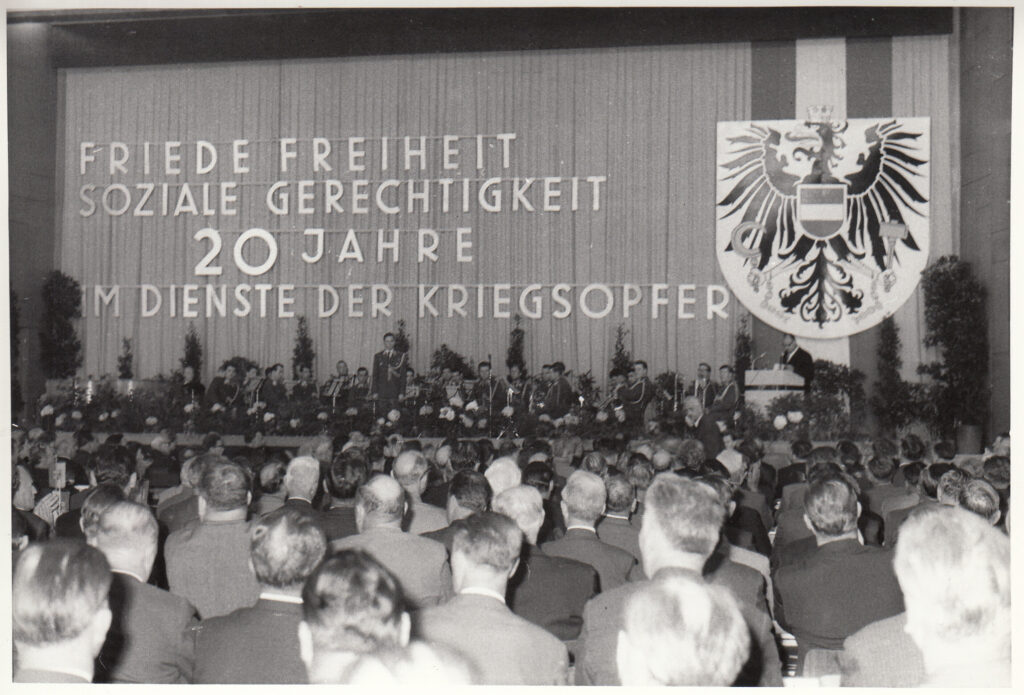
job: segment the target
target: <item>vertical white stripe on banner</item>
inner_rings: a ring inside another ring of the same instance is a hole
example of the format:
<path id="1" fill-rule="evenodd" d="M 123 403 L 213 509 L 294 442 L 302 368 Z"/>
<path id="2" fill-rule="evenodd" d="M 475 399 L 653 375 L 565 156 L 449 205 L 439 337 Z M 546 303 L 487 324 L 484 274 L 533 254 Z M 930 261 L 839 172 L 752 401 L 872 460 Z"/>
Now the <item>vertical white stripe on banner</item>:
<path id="1" fill-rule="evenodd" d="M 806 119 L 808 107 L 821 105 L 832 106 L 834 118 L 841 120 L 846 118 L 846 42 L 844 38 L 836 39 L 796 40 L 796 70 L 795 119 Z M 797 340 L 816 359 L 825 359 L 838 364 L 850 366 L 850 342 L 848 338 L 826 339 L 821 340 L 801 338 Z"/>

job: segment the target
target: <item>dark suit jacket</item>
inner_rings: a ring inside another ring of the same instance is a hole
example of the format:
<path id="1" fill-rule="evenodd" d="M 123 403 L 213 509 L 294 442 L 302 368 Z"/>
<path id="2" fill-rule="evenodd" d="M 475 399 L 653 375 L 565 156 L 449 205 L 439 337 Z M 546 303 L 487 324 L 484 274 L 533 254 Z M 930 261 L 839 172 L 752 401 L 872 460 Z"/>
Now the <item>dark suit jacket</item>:
<path id="1" fill-rule="evenodd" d="M 609 516 L 605 516 L 599 522 L 596 527 L 598 538 L 604 542 L 622 549 L 628 552 L 639 561 L 640 559 L 639 535 L 640 523 L 638 518 L 624 519 Z"/>
<path id="2" fill-rule="evenodd" d="M 519 567 L 509 583 L 507 595 L 510 608 L 519 616 L 540 627 L 562 640 L 573 640 L 577 638 L 582 626 L 584 605 L 598 592 L 598 574 L 592 566 L 568 558 L 548 556 L 538 546 L 524 545 Z"/>
<path id="3" fill-rule="evenodd" d="M 758 512 L 746 506 L 737 506 L 733 514 L 723 527 L 723 532 L 732 544 L 761 554 L 766 557 L 770 555 L 772 548 L 768 533 Z"/>
<path id="4" fill-rule="evenodd" d="M 392 527 L 375 527 L 358 534 L 334 540 L 331 544 L 332 550 L 359 548 L 368 552 L 395 575 L 401 585 L 404 595 L 414 607 L 434 606 L 451 596 L 451 573 L 445 547 L 436 541 L 408 533 Z"/>
<path id="5" fill-rule="evenodd" d="M 342 504 L 338 506 L 333 506 L 319 514 L 320 526 L 324 531 L 329 541 L 357 534 L 358 530 L 355 521 L 354 501 L 352 504 Z"/>
<path id="6" fill-rule="evenodd" d="M 696 427 L 692 428 L 687 428 L 690 435 L 702 443 L 706 459 L 714 459 L 724 448 L 721 432 L 716 421 L 711 416 L 709 413 L 705 413 L 701 418 Z"/>
<path id="7" fill-rule="evenodd" d="M 286 387 L 283 382 L 276 383 L 268 378 L 259 390 L 259 400 L 265 403 L 267 407 L 267 411 L 277 414 L 282 406 L 288 403 L 288 396 Z"/>
<path id="8" fill-rule="evenodd" d="M 780 361 L 793 367 L 794 372 L 805 379 L 805 390 L 809 390 L 814 374 L 814 363 L 813 359 L 809 353 L 801 347 L 797 347 L 795 351 L 787 357 L 784 351 L 781 357 Z"/>
<path id="9" fill-rule="evenodd" d="M 100 683 L 189 683 L 193 664 L 193 643 L 189 632 L 197 623 L 195 610 L 187 600 L 143 582 L 128 574 L 113 572 L 109 600 L 113 618 L 107 637 L 97 661 L 94 681 Z"/>
<path id="10" fill-rule="evenodd" d="M 390 360 L 384 350 L 374 354 L 372 369 L 371 392 L 376 393 L 381 400 L 397 400 L 405 390 L 406 368 L 408 364 L 405 354 L 397 350 L 393 350 Z M 391 374 L 388 370 L 389 365 L 398 371 L 397 376 Z"/>
<path id="11" fill-rule="evenodd" d="M 82 508 L 73 509 L 59 516 L 55 522 L 54 531 L 54 535 L 61 538 L 73 538 L 84 539 L 84 534 L 81 528 L 81 518 Z"/>
<path id="12" fill-rule="evenodd" d="M 633 582 L 600 594 L 587 603 L 584 614 L 584 628 L 577 643 L 575 677 L 576 685 L 621 685 L 616 660 L 618 634 L 624 623 L 624 611 L 627 600 L 649 579 L 642 582 Z M 771 621 L 766 612 L 748 602 L 750 597 L 738 597 L 730 584 L 737 584 L 741 593 L 747 591 L 734 580 L 744 573 L 733 574 L 732 563 L 728 563 L 724 574 L 705 573 L 705 580 L 712 584 L 726 587 L 733 591 L 740 609 L 751 633 L 751 655 L 736 681 L 736 685 L 749 685 L 782 686 L 781 665 L 771 628 Z M 696 573 L 679 569 L 664 569 L 655 576 L 655 581 L 664 574 L 680 572 L 696 577 Z M 756 571 L 742 567 L 756 575 Z"/>
<path id="13" fill-rule="evenodd" d="M 255 606 L 239 609 L 225 616 L 205 620 L 195 629 L 195 644 L 196 660 L 193 682 L 226 684 L 241 683 L 254 683 L 294 684 L 307 682 L 306 670 L 300 658 L 297 629 L 302 617 L 302 605 L 298 604 L 261 598 Z"/>
<path id="14" fill-rule="evenodd" d="M 443 544 L 448 552 L 451 553 L 454 534 L 454 530 L 451 525 L 437 530 L 421 534 L 421 536 L 438 542 Z"/>
<path id="15" fill-rule="evenodd" d="M 199 495 L 193 494 L 181 501 L 171 505 L 165 508 L 158 518 L 160 522 L 167 531 L 167 533 L 172 533 L 199 519 L 198 503 L 199 499 Z"/>
<path id="16" fill-rule="evenodd" d="M 895 510 L 889 513 L 885 518 L 884 529 L 885 527 L 885 538 L 884 540 L 886 547 L 893 548 L 895 547 L 898 537 L 899 528 L 903 523 L 911 514 L 920 509 L 926 509 L 939 506 L 939 502 L 927 498 L 913 506 Z"/>
<path id="17" fill-rule="evenodd" d="M 562 375 L 548 388 L 544 398 L 544 406 L 542 410 L 542 414 L 546 414 L 555 419 L 564 416 L 572 407 L 575 401 L 573 390 L 567 379 Z"/>
<path id="18" fill-rule="evenodd" d="M 874 622 L 862 628 L 845 640 L 843 652 L 839 656 L 842 687 L 917 687 L 925 682 L 925 672 L 922 652 L 905 630 L 906 613 L 900 614 Z"/>
<path id="19" fill-rule="evenodd" d="M 810 648 L 841 649 L 845 639 L 869 623 L 903 612 L 903 597 L 893 569 L 891 552 L 877 547 L 861 545 L 857 540 L 847 539 L 827 543 L 803 555 L 794 562 L 778 569 L 774 577 L 776 620 L 797 638 L 800 663 Z"/>
<path id="20" fill-rule="evenodd" d="M 605 591 L 615 588 L 627 582 L 630 573 L 637 561 L 630 553 L 600 540 L 595 532 L 578 528 L 568 529 L 563 538 L 541 545 L 542 549 L 547 555 L 565 557 L 594 566 L 600 577 L 600 590 Z"/>
<path id="21" fill-rule="evenodd" d="M 417 621 L 419 636 L 430 642 L 448 646 L 465 655 L 480 671 L 482 685 L 566 685 L 568 676 L 568 654 L 565 645 L 546 631 L 516 615 L 503 603 L 490 597 L 462 593 L 445 604 L 421 611 Z"/>
<path id="22" fill-rule="evenodd" d="M 19 509 L 12 507 L 13 512 L 21 517 L 24 521 L 28 529 L 29 539 L 32 542 L 47 540 L 50 536 L 50 528 L 46 521 L 45 521 L 33 512 Z"/>

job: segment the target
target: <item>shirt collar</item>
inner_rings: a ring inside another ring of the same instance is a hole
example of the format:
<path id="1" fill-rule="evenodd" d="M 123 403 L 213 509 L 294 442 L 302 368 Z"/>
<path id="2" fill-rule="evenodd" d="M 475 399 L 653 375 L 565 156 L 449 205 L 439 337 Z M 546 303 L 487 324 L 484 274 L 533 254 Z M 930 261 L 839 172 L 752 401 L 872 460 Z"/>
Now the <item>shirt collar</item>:
<path id="1" fill-rule="evenodd" d="M 575 530 L 573 529 L 588 531 L 596 534 L 596 530 L 593 526 L 578 524 L 575 524 L 567 526 L 566 531 Z"/>
<path id="2" fill-rule="evenodd" d="M 629 521 L 629 515 L 624 515 L 612 513 L 606 513 L 605 516 L 606 518 L 622 520 Z"/>
<path id="3" fill-rule="evenodd" d="M 296 496 L 291 496 L 287 498 L 287 501 L 296 500 L 298 500 L 306 502 L 310 504 L 312 504 L 311 500 L 302 496 L 294 495 Z"/>
<path id="4" fill-rule="evenodd" d="M 118 569 L 111 569 L 112 573 L 123 574 L 131 577 L 137 580 L 141 583 L 147 583 L 140 576 L 132 572 L 126 570 Z"/>
<path id="5" fill-rule="evenodd" d="M 483 587 L 467 587 L 459 591 L 459 595 L 477 595 L 496 599 L 505 605 L 505 597 L 497 592 Z"/>
<path id="6" fill-rule="evenodd" d="M 75 667 L 62 664 L 50 664 L 45 667 L 25 667 L 21 670 L 30 670 L 43 671 L 66 674 L 80 678 L 87 682 L 91 683 L 93 679 L 94 674 L 87 670 L 75 668 Z"/>
<path id="7" fill-rule="evenodd" d="M 259 598 L 263 600 L 275 601 L 301 605 L 303 601 L 301 597 L 269 591 L 264 591 L 260 593 Z"/>

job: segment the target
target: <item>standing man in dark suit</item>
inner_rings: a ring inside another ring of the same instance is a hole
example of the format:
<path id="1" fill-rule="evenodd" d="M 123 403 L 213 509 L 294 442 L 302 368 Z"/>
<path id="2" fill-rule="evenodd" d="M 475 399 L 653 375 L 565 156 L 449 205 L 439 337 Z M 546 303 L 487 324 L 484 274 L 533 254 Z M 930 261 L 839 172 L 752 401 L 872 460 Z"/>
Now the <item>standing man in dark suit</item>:
<path id="1" fill-rule="evenodd" d="M 785 334 L 783 338 L 783 351 L 780 357 L 780 364 L 783 369 L 794 372 L 805 380 L 804 391 L 809 393 L 814 374 L 814 361 L 810 354 L 805 350 L 797 345 L 795 336 L 791 334 Z"/>
<path id="2" fill-rule="evenodd" d="M 762 604 L 752 597 L 738 595 L 733 577 L 720 571 L 709 572 L 706 567 L 719 539 L 726 512 L 715 492 L 705 484 L 670 473 L 657 475 L 646 492 L 644 516 L 640 537 L 643 570 L 648 580 L 658 580 L 663 573 L 687 572 L 694 578 L 728 588 L 737 601 L 751 635 L 751 653 L 735 683 L 742 685 L 780 686 L 782 682 L 780 661 L 772 632 L 771 620 Z M 584 613 L 584 627 L 578 643 L 575 677 L 576 685 L 621 685 L 616 662 L 616 645 L 619 632 L 623 629 L 625 606 L 630 597 L 649 582 L 636 581 L 599 595 L 588 603 Z"/>
<path id="3" fill-rule="evenodd" d="M 399 398 L 405 391 L 406 368 L 408 364 L 407 354 L 395 349 L 395 335 L 389 332 L 383 336 L 384 350 L 376 353 L 373 359 L 371 397 L 376 397 L 382 401 L 381 408 L 391 408 L 396 406 Z"/>
<path id="4" fill-rule="evenodd" d="M 14 683 L 88 683 L 92 681 L 95 659 L 103 645 L 111 622 L 111 613 L 107 600 L 111 579 L 110 566 L 101 552 L 78 541 L 60 539 L 29 545 L 19 556 L 13 573 L 11 602 L 12 610 L 13 640 L 18 662 L 13 676 Z"/>
<path id="5" fill-rule="evenodd" d="M 582 626 L 584 605 L 598 592 L 598 574 L 592 566 L 567 558 L 546 555 L 537 545 L 537 539 L 545 518 L 545 512 L 540 492 L 532 486 L 520 485 L 504 491 L 495 498 L 493 505 L 495 511 L 512 518 L 523 532 L 525 541 L 520 558 L 520 566 L 509 582 L 507 595 L 510 608 L 519 616 L 545 629 L 563 641 L 576 640 Z"/>
<path id="6" fill-rule="evenodd" d="M 454 588 L 458 594 L 446 604 L 424 610 L 419 619 L 418 632 L 425 640 L 453 648 L 468 657 L 480 669 L 482 685 L 566 685 L 568 673 L 568 654 L 565 645 L 546 631 L 512 613 L 505 603 L 507 583 L 518 567 L 523 535 L 518 526 L 506 516 L 492 512 L 481 512 L 459 521 L 454 535 L 452 561 Z"/>
<path id="7" fill-rule="evenodd" d="M 307 682 L 307 675 L 299 652 L 298 627 L 301 617 L 303 584 L 323 558 L 327 547 L 326 537 L 313 518 L 284 506 L 254 522 L 251 532 L 251 560 L 260 588 L 259 600 L 255 606 L 239 609 L 228 615 L 203 621 L 196 630 L 196 650 L 195 683 L 265 683 L 288 684 Z"/>
<path id="8" fill-rule="evenodd" d="M 409 605 L 415 607 L 432 606 L 444 601 L 451 595 L 451 573 L 445 548 L 441 543 L 402 531 L 401 526 L 407 508 L 404 491 L 396 480 L 383 474 L 377 474 L 358 490 L 356 500 L 356 523 L 359 534 L 334 540 L 331 545 L 333 551 L 355 548 L 365 550 L 389 570 L 398 580 Z"/>
<path id="9" fill-rule="evenodd" d="M 591 565 L 599 572 L 601 591 L 608 591 L 625 583 L 637 561 L 630 553 L 600 540 L 594 527 L 605 511 L 606 491 L 603 480 L 593 473 L 577 470 L 570 476 L 562 493 L 561 507 L 566 520 L 566 534 L 560 539 L 546 543 L 541 547 L 546 554 L 573 559 Z"/>
<path id="10" fill-rule="evenodd" d="M 189 631 L 196 623 L 195 610 L 188 601 L 147 583 L 157 554 L 158 524 L 147 507 L 128 501 L 115 502 L 103 512 L 87 542 L 104 553 L 112 569 L 112 582 L 109 598 L 113 619 L 106 641 L 97 661 L 96 682 L 133 683 L 190 683 L 193 661 L 193 644 Z"/>
<path id="11" fill-rule="evenodd" d="M 797 638 L 799 660 L 798 673 L 802 672 L 803 660 L 810 648 L 841 650 L 845 639 L 867 624 L 903 612 L 902 595 L 894 573 L 892 552 L 878 547 L 862 545 L 858 537 L 858 519 L 861 510 L 855 485 L 842 475 L 813 477 L 806 494 L 804 518 L 815 537 L 816 547 L 792 562 L 777 569 L 774 578 L 776 620 Z"/>
<path id="12" fill-rule="evenodd" d="M 490 362 L 484 361 L 478 364 L 478 381 L 473 391 L 473 397 L 480 407 L 480 412 L 486 414 L 489 422 L 501 416 L 501 411 L 508 403 L 508 385 L 505 380 L 492 374 Z"/>
<path id="13" fill-rule="evenodd" d="M 704 407 L 696 397 L 691 396 L 684 399 L 684 408 L 686 428 L 689 434 L 703 444 L 705 459 L 714 459 L 724 448 L 724 443 L 721 431 L 717 422 L 706 414 Z"/>

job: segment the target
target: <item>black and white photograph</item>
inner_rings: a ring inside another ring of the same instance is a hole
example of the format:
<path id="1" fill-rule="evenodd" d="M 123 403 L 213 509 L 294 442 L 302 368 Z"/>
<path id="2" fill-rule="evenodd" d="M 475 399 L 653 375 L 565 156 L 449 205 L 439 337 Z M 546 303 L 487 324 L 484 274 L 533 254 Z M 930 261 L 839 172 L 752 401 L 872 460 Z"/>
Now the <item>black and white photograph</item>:
<path id="1" fill-rule="evenodd" d="M 11 683 L 294 685 L 437 688 L 459 686 L 1011 687 L 1011 171 L 1015 4 L 737 6 L 604 4 L 433 6 L 76 6 L 25 2 L 6 7 L 7 275 L 11 508 Z"/>

